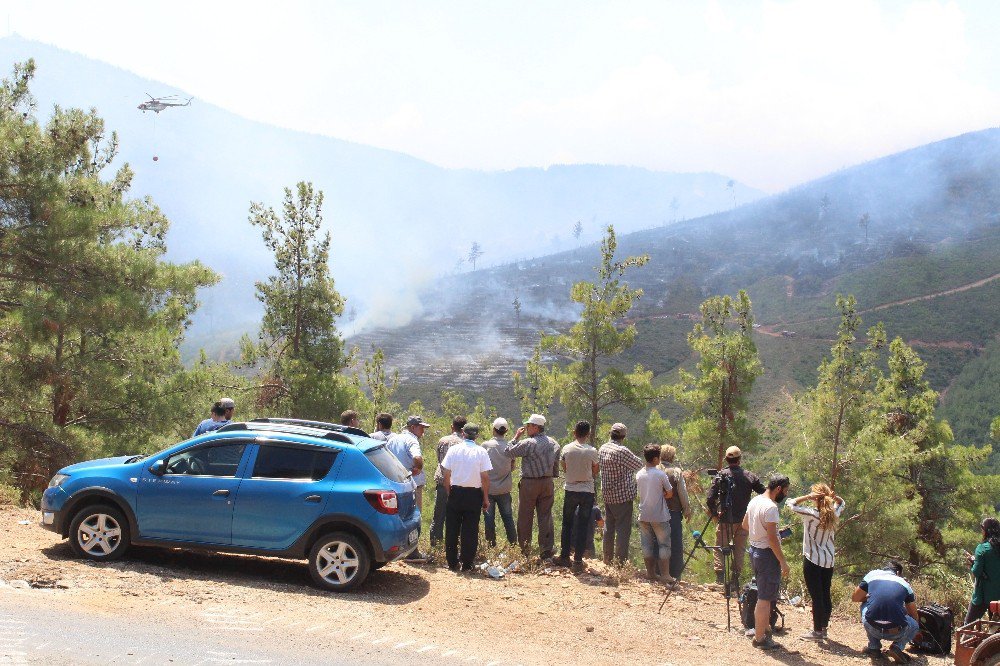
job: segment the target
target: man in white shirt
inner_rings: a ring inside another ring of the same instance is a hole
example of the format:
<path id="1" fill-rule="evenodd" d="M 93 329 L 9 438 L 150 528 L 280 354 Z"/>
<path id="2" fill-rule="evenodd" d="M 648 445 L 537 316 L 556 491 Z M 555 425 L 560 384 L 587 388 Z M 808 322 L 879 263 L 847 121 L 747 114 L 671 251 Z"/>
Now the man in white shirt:
<path id="1" fill-rule="evenodd" d="M 782 551 L 778 532 L 779 512 L 778 505 L 786 496 L 790 483 L 787 475 L 775 474 L 770 477 L 766 492 L 753 498 L 750 502 L 743 520 L 743 527 L 749 534 L 752 567 L 757 584 L 758 596 L 754 612 L 755 621 L 753 646 L 763 650 L 772 650 L 782 647 L 771 638 L 769 627 L 772 604 L 777 600 L 782 576 L 789 576 L 789 567 Z"/>
<path id="2" fill-rule="evenodd" d="M 384 412 L 378 414 L 376 418 L 377 430 L 368 435 L 373 439 L 385 442 L 393 435 L 392 429 L 393 419 L 392 415 Z"/>
<path id="3" fill-rule="evenodd" d="M 647 575 L 650 580 L 657 580 L 656 568 L 658 563 L 661 574 L 659 579 L 668 584 L 676 582 L 668 573 L 671 548 L 670 529 L 670 514 L 667 500 L 673 496 L 673 487 L 665 472 L 659 469 L 660 459 L 660 446 L 648 443 L 644 448 L 645 467 L 635 474 L 640 506 L 639 515 L 640 543 Z"/>
<path id="4" fill-rule="evenodd" d="M 453 571 L 459 568 L 459 540 L 461 540 L 461 571 L 472 570 L 478 545 L 480 513 L 488 509 L 490 485 L 489 471 L 493 468 L 487 451 L 476 444 L 475 440 L 479 433 L 479 426 L 467 423 L 462 430 L 465 438 L 461 444 L 452 445 L 441 463 L 444 475 L 444 485 L 448 496 L 445 521 L 445 549 L 448 566 Z"/>

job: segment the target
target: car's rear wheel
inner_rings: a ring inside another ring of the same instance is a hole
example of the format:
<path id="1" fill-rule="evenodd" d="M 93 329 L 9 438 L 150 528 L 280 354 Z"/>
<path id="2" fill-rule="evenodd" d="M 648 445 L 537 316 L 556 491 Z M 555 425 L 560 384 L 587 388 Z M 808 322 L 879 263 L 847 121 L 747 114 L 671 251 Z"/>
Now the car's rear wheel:
<path id="1" fill-rule="evenodd" d="M 92 505 L 79 510 L 74 516 L 70 524 L 69 537 L 71 547 L 77 556 L 97 561 L 113 561 L 123 557 L 130 543 L 130 533 L 128 523 L 121 511 L 109 505 Z"/>
<path id="2" fill-rule="evenodd" d="M 371 557 L 367 548 L 357 536 L 343 532 L 332 532 L 321 536 L 314 544 L 310 551 L 308 563 L 311 576 L 316 584 L 324 589 L 341 592 L 348 591 L 360 585 L 368 575 L 371 567 Z"/>

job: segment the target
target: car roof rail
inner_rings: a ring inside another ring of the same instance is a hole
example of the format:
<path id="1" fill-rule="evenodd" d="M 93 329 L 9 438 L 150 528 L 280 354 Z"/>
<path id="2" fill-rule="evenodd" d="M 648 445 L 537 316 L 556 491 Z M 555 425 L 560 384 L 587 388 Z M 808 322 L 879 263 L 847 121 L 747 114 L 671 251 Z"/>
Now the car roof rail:
<path id="1" fill-rule="evenodd" d="M 250 423 L 265 423 L 289 425 L 308 427 L 330 431 L 346 433 L 368 438 L 368 433 L 359 428 L 326 422 L 300 419 L 286 418 L 261 417 L 253 419 Z"/>
<path id="2" fill-rule="evenodd" d="M 317 424 L 306 422 L 284 422 L 294 420 L 274 419 L 255 419 L 249 422 L 233 422 L 212 432 L 250 431 L 255 423 L 261 425 L 274 427 L 260 430 L 265 431 L 282 432 L 282 426 L 292 426 L 283 431 L 300 434 L 308 434 L 324 439 L 350 444 L 354 444 L 354 441 L 344 434 L 338 431 L 333 431 L 325 427 L 319 428 Z M 325 431 L 321 436 L 302 431 Z"/>
<path id="3" fill-rule="evenodd" d="M 231 422 L 215 430 L 215 432 L 245 431 L 249 429 L 245 422 Z"/>

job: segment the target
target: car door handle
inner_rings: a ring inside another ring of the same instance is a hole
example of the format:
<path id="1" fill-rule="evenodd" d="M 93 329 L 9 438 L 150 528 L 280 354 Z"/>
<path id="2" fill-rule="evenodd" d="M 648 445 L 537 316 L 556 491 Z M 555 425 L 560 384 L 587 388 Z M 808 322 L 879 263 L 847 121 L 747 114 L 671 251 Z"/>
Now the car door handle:
<path id="1" fill-rule="evenodd" d="M 230 491 L 227 489 L 219 489 L 219 490 L 214 491 L 213 496 L 227 497 L 230 495 Z"/>
<path id="2" fill-rule="evenodd" d="M 319 503 L 322 499 L 320 495 L 310 495 L 305 498 L 305 501 L 308 502 L 315 503 Z"/>

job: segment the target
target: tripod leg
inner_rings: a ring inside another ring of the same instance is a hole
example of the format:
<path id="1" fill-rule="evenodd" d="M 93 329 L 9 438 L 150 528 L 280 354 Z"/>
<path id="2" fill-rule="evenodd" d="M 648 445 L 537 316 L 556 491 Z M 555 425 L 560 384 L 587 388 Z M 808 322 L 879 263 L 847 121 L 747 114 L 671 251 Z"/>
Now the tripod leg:
<path id="1" fill-rule="evenodd" d="M 712 520 L 710 516 L 704 527 L 694 538 L 694 543 L 690 551 L 688 552 L 681 569 L 680 573 L 682 576 L 691 559 L 699 547 L 708 548 L 704 542 L 704 534 Z M 658 610 L 660 612 L 674 590 L 677 586 L 669 588 Z"/>

